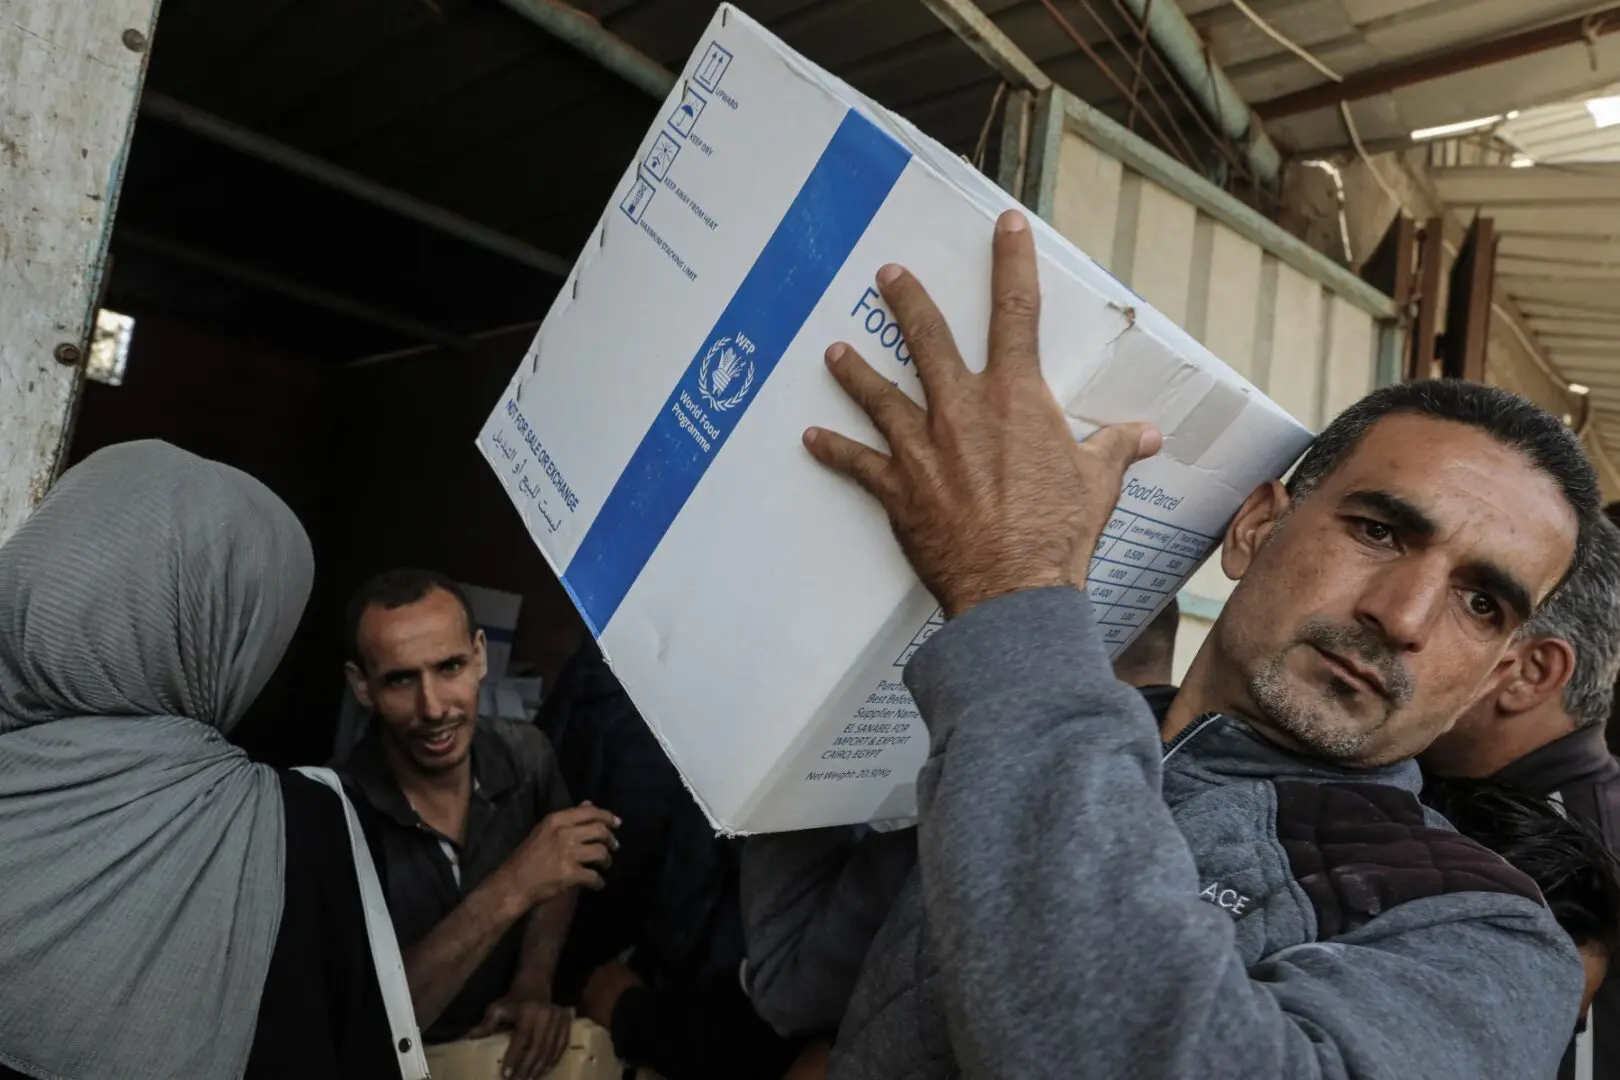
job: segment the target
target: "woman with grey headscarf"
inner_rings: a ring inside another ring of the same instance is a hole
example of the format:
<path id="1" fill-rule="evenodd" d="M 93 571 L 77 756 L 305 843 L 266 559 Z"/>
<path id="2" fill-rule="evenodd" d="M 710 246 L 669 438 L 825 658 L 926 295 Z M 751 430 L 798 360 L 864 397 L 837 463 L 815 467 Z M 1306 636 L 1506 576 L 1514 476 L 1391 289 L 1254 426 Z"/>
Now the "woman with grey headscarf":
<path id="1" fill-rule="evenodd" d="M 316 782 L 256 765 L 223 738 L 266 684 L 294 634 L 312 583 L 310 542 L 287 506 L 251 476 L 151 441 L 104 449 L 66 473 L 39 508 L 0 549 L 0 1075 L 60 1080 L 399 1076 L 367 939 L 341 802 Z"/>

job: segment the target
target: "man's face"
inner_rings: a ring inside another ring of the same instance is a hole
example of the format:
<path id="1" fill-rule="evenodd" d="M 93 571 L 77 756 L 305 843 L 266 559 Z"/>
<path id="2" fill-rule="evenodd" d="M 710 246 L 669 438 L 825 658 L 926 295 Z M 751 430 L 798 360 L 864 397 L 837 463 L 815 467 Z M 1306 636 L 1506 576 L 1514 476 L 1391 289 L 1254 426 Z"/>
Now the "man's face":
<path id="1" fill-rule="evenodd" d="M 1553 480 L 1482 431 L 1459 424 L 1399 413 L 1376 422 L 1352 453 L 1306 497 L 1291 505 L 1278 486 L 1260 489 L 1244 506 L 1229 532 L 1222 560 L 1228 575 L 1242 580 L 1213 632 L 1219 679 L 1242 681 L 1231 689 L 1257 724 L 1286 745 L 1346 764 L 1377 765 L 1409 758 L 1428 745 L 1468 704 L 1491 690 L 1512 665 L 1505 654 L 1519 625 L 1558 583 L 1574 553 L 1577 519 Z"/>
<path id="2" fill-rule="evenodd" d="M 392 610 L 374 604 L 362 614 L 357 641 L 363 666 L 348 665 L 348 676 L 357 698 L 377 715 L 381 737 L 396 752 L 389 757 L 430 775 L 454 769 L 468 758 L 477 711 L 479 686 L 486 670 L 484 633 L 472 631 L 458 599 L 437 588 L 418 601 Z"/>

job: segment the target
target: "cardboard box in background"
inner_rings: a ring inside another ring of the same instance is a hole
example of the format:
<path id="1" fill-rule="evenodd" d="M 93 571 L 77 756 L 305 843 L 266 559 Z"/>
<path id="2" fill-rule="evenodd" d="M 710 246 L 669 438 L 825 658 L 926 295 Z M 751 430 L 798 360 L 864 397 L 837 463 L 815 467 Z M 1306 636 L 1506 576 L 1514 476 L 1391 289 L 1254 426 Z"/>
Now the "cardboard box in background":
<path id="1" fill-rule="evenodd" d="M 970 366 L 984 365 L 993 220 L 1016 202 L 957 157 L 798 55 L 729 5 L 717 12 L 478 442 L 642 713 L 717 826 L 732 832 L 773 831 L 910 816 L 928 737 L 901 679 L 905 663 L 944 620 L 903 559 L 877 503 L 809 458 L 799 436 L 812 423 L 880 441 L 823 368 L 824 348 L 845 339 L 913 397 L 923 397 L 902 334 L 871 281 L 892 260 L 913 268 L 947 317 Z M 1117 653 L 1181 587 L 1252 487 L 1283 472 L 1308 442 L 1308 433 L 1248 383 L 1039 220 L 1043 372 L 1080 438 L 1104 423 L 1147 418 L 1166 431 L 1165 453 L 1133 469 L 1092 564 L 1090 589 L 1105 639 Z"/>
<path id="2" fill-rule="evenodd" d="M 519 594 L 469 584 L 460 583 L 471 605 L 476 625 L 485 632 L 488 677 L 497 680 L 505 678 L 508 674 L 512 647 L 523 599 Z"/>

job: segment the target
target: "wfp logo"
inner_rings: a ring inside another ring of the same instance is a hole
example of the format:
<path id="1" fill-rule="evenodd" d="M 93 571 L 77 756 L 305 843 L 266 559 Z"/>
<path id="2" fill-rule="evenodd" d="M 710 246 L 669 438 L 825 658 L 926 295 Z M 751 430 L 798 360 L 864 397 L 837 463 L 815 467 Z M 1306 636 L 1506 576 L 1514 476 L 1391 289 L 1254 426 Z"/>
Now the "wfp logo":
<path id="1" fill-rule="evenodd" d="M 752 388 L 756 375 L 753 357 L 757 347 L 746 335 L 739 333 L 732 336 L 719 338 L 710 346 L 701 363 L 698 378 L 699 394 L 714 411 L 728 411 L 741 403 Z"/>

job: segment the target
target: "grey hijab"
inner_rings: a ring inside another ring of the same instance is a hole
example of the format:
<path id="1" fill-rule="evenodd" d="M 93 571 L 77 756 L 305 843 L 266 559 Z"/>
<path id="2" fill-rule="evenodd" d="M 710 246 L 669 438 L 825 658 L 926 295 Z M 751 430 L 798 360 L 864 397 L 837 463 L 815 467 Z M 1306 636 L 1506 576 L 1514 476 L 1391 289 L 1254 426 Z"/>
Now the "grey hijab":
<path id="1" fill-rule="evenodd" d="M 283 907 L 283 812 L 277 775 L 250 761 L 223 738 L 262 689 L 292 638 L 310 589 L 314 567 L 307 537 L 291 511 L 263 485 L 242 473 L 160 443 L 144 441 L 103 450 L 67 472 L 40 507 L 0 549 L 0 1062 L 33 1077 L 84 1080 L 239 1077 L 245 1068 Z"/>

